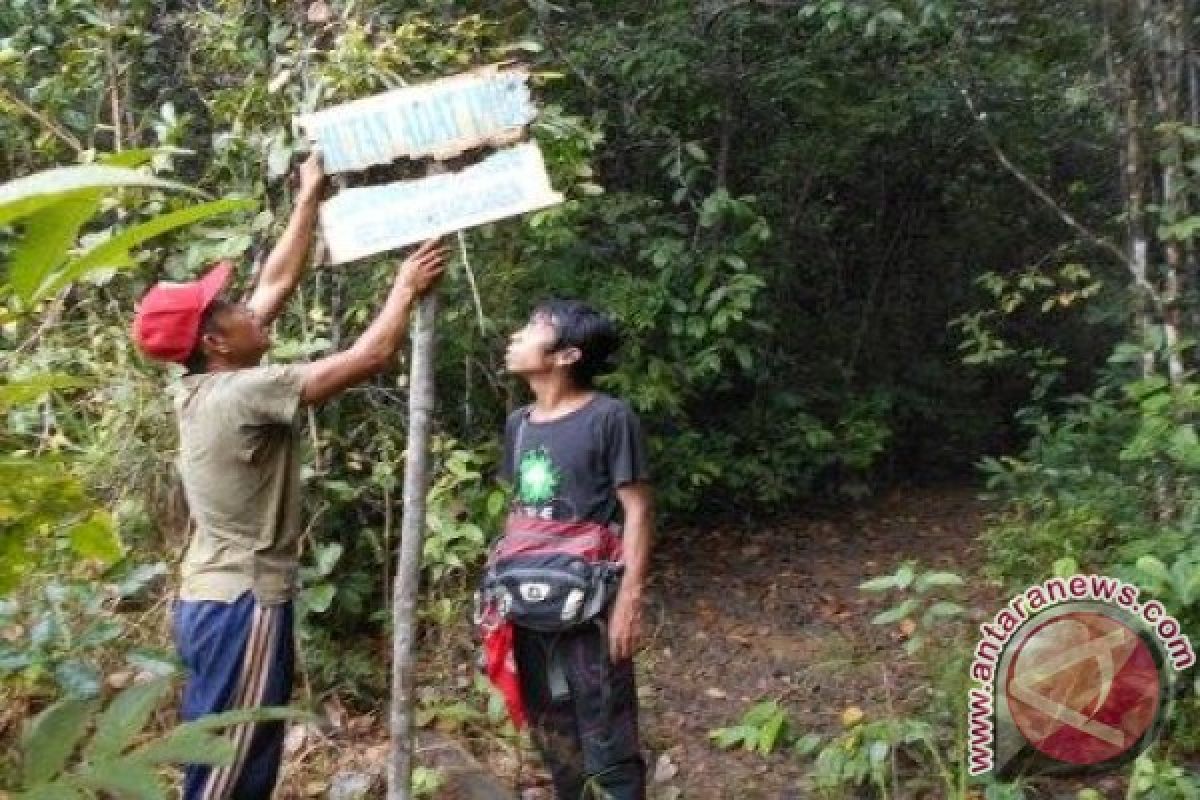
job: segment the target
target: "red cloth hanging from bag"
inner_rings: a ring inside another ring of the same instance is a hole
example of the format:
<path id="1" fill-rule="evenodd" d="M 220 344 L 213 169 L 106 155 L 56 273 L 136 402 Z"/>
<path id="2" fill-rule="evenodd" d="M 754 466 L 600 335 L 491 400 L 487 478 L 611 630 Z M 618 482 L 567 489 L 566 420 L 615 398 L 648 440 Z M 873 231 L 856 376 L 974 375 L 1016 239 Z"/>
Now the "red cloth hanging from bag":
<path id="1" fill-rule="evenodd" d="M 487 673 L 491 682 L 502 695 L 509 715 L 517 729 L 524 728 L 527 721 L 514 654 L 514 632 L 512 622 L 502 621 L 497 624 L 485 626 L 483 637 L 483 645 Z"/>

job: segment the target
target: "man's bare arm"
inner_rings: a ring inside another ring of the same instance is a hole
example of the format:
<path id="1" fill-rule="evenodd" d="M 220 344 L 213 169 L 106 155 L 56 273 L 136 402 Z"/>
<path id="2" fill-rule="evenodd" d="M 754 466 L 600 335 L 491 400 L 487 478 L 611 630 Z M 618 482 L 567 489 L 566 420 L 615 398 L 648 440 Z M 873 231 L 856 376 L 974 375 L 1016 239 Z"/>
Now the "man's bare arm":
<path id="1" fill-rule="evenodd" d="M 390 366 L 406 332 L 408 318 L 414 301 L 437 283 L 443 271 L 444 251 L 439 248 L 435 239 L 426 242 L 403 262 L 386 302 L 376 318 L 358 340 L 348 349 L 309 364 L 305 369 L 302 398 L 307 405 L 318 405 L 386 370 Z"/>
<path id="2" fill-rule="evenodd" d="M 626 660 L 634 655 L 641 637 L 641 621 L 642 599 L 648 574 L 654 523 L 653 497 L 650 485 L 644 481 L 619 487 L 617 493 L 624 515 L 624 526 L 622 548 L 624 571 L 610 621 L 609 630 L 611 659 L 615 662 Z"/>
<path id="3" fill-rule="evenodd" d="M 313 237 L 324 179 L 319 156 L 314 152 L 300 167 L 300 188 L 297 193 L 295 206 L 285 230 L 261 268 L 256 286 L 246 304 L 267 325 L 280 313 L 301 279 Z"/>

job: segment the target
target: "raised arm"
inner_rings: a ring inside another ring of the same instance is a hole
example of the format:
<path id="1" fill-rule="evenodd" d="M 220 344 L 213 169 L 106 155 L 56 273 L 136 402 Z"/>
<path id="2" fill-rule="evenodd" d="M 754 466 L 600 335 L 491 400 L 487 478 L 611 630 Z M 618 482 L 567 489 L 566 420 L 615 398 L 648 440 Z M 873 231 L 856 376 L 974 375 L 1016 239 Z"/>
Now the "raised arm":
<path id="1" fill-rule="evenodd" d="M 376 318 L 358 340 L 348 349 L 312 363 L 305 368 L 302 400 L 308 405 L 318 405 L 386 370 L 391 364 L 405 333 L 410 310 L 415 300 L 436 285 L 444 268 L 444 253 L 435 239 L 424 243 L 403 262 L 385 304 Z"/>
<path id="2" fill-rule="evenodd" d="M 267 325 L 277 317 L 301 279 L 314 231 L 324 178 L 319 154 L 313 152 L 300 167 L 300 187 L 296 196 L 296 203 L 286 228 L 261 268 L 256 285 L 246 305 Z"/>

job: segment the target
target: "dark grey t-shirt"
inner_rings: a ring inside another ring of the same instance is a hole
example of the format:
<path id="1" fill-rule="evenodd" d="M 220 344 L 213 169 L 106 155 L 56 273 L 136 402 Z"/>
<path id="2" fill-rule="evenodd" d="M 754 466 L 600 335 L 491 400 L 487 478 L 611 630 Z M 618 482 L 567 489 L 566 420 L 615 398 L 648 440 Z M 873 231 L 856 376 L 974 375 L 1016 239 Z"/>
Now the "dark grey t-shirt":
<path id="1" fill-rule="evenodd" d="M 533 422 L 527 418 L 532 406 L 526 406 L 512 413 L 506 423 L 504 455 L 501 467 L 502 478 L 515 484 L 511 512 L 514 516 L 565 522 L 594 522 L 608 527 L 623 523 L 616 489 L 624 485 L 649 480 L 645 445 L 638 417 L 625 402 L 598 392 L 585 406 L 561 418 L 545 422 Z"/>

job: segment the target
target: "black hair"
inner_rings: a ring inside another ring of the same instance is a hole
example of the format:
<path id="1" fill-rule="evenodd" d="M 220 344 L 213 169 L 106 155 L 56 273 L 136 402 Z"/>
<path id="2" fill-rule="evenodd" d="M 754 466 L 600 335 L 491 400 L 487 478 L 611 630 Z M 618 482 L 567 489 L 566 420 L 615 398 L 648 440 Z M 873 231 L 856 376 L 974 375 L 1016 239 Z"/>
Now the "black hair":
<path id="1" fill-rule="evenodd" d="M 204 335 L 218 331 L 215 320 L 218 313 L 228 308 L 232 305 L 228 300 L 222 297 L 216 297 L 208 306 L 202 314 L 195 343 L 191 352 L 184 363 L 187 374 L 199 374 L 207 372 L 208 367 L 207 360 L 202 347 Z"/>
<path id="2" fill-rule="evenodd" d="M 581 357 L 569 367 L 571 378 L 579 388 L 591 388 L 596 377 L 612 371 L 616 366 L 614 356 L 620 345 L 620 335 L 614 322 L 602 313 L 579 301 L 568 299 L 551 298 L 540 302 L 531 313 L 534 318 L 544 317 L 554 326 L 555 340 L 551 352 L 574 348 L 580 349 Z"/>

